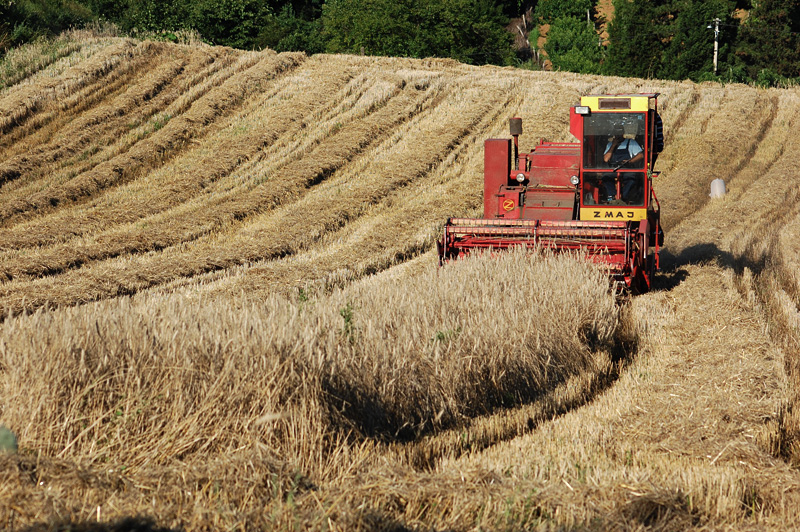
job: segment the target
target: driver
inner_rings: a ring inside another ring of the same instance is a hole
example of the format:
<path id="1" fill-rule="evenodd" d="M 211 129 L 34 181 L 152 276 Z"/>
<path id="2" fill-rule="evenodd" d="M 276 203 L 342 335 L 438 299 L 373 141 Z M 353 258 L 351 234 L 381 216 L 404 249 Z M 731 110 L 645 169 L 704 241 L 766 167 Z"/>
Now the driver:
<path id="1" fill-rule="evenodd" d="M 603 160 L 613 168 L 617 168 L 628 165 L 633 165 L 643 160 L 644 156 L 644 152 L 639 144 L 633 137 L 633 135 L 625 135 L 623 125 L 619 124 L 614 127 L 612 138 L 610 138 L 603 155 Z M 622 173 L 620 177 L 622 181 L 622 198 L 627 199 L 636 182 L 637 173 Z M 613 174 L 609 179 L 604 179 L 607 195 L 607 202 L 615 201 L 616 193 L 616 187 Z"/>

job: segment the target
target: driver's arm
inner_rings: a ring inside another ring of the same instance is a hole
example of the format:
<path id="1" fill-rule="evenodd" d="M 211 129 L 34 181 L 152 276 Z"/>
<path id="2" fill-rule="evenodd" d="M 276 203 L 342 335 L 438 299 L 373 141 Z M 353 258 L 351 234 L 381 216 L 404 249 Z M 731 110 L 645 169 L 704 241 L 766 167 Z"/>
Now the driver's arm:
<path id="1" fill-rule="evenodd" d="M 603 158 L 604 162 L 608 163 L 617 147 L 622 143 L 622 139 L 617 139 L 612 142 L 604 153 Z"/>
<path id="2" fill-rule="evenodd" d="M 645 152 L 641 151 L 640 152 L 629 160 L 628 163 L 636 163 L 640 161 L 644 158 L 644 153 Z"/>

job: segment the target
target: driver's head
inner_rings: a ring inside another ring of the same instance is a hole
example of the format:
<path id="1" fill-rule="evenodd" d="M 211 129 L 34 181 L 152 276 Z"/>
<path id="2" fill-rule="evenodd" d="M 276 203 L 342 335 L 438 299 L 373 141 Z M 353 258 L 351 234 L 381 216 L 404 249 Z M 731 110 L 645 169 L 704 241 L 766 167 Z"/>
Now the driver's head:
<path id="1" fill-rule="evenodd" d="M 624 128 L 621 124 L 617 124 L 613 126 L 612 131 L 612 135 L 610 135 L 614 138 L 619 138 L 623 137 L 624 133 Z"/>

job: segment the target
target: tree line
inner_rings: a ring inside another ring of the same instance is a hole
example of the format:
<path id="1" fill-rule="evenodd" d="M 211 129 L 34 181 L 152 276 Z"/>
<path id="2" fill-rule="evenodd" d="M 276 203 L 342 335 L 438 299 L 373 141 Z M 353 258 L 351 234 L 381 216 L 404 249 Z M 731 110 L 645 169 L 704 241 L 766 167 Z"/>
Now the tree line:
<path id="1" fill-rule="evenodd" d="M 18 44 L 98 21 L 111 22 L 125 33 L 175 39 L 175 33 L 185 29 L 197 32 L 208 43 L 246 49 L 272 48 L 277 51 L 298 51 L 418 57 L 448 57 L 470 64 L 494 64 L 541 68 L 545 56 L 554 69 L 586 73 L 657 78 L 753 82 L 764 85 L 795 83 L 800 75 L 800 0 L 613 0 L 613 16 L 605 22 L 595 0 L 111 0 L 0 0 L 0 53 Z M 522 16 L 530 25 L 528 37 L 532 50 L 514 45 L 514 33 L 508 29 L 510 20 Z M 719 29 L 716 73 L 713 62 L 715 28 Z M 537 48 L 540 35 L 546 35 L 541 56 Z"/>

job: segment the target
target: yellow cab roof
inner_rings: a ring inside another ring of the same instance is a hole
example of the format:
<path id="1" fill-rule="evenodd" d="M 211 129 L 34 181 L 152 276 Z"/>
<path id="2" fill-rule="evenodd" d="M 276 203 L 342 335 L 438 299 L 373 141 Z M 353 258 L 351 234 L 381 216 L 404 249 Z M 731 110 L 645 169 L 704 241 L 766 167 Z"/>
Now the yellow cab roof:
<path id="1" fill-rule="evenodd" d="M 580 105 L 589 107 L 592 112 L 603 112 L 607 111 L 626 112 L 645 112 L 654 107 L 658 93 L 638 93 L 636 94 L 614 94 L 592 95 L 582 96 Z"/>

